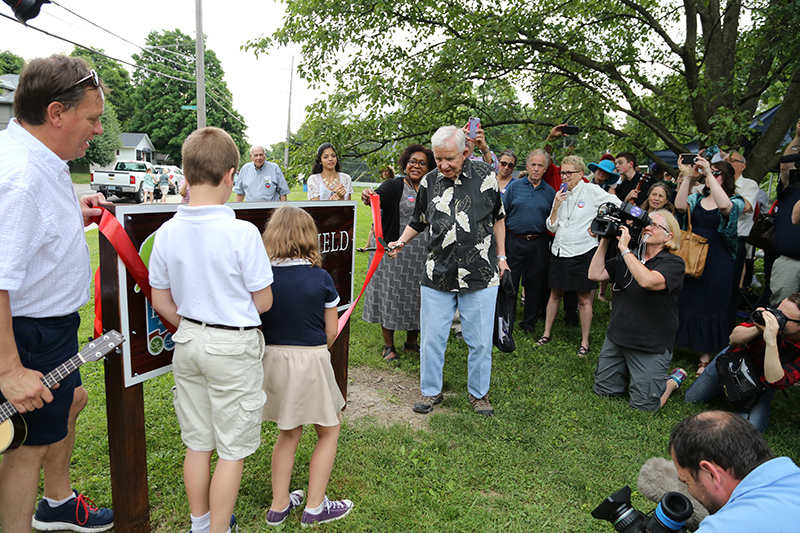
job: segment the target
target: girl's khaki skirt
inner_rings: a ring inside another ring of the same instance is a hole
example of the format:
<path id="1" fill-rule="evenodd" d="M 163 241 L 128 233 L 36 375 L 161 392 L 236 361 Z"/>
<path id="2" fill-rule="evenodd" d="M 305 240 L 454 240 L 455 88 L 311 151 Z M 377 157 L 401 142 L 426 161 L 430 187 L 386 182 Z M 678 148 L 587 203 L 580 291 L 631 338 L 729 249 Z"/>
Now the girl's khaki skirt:
<path id="1" fill-rule="evenodd" d="M 329 353 L 326 346 L 267 345 L 263 360 L 264 370 L 264 387 L 267 397 L 262 414 L 262 419 L 274 421 L 280 430 L 290 430 L 302 425 L 313 424 L 329 427 L 339 424 L 339 414 L 345 405 L 345 401 L 336 383 Z"/>

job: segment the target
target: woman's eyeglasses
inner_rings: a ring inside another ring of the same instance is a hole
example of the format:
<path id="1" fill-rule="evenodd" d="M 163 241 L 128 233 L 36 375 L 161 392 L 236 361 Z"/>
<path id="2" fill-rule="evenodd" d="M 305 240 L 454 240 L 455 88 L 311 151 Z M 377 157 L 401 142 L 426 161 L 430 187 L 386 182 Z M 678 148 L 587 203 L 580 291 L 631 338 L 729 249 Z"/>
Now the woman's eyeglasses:
<path id="1" fill-rule="evenodd" d="M 408 161 L 407 166 L 414 166 L 422 168 L 427 168 L 429 163 L 425 160 L 419 160 L 411 159 L 409 160 Z"/>
<path id="2" fill-rule="evenodd" d="M 53 99 L 54 100 L 61 96 L 73 88 L 90 79 L 95 87 L 100 87 L 100 80 L 98 75 L 96 71 L 92 69 L 89 74 L 80 79 L 71 85 L 66 89 L 57 94 Z"/>
<path id="3" fill-rule="evenodd" d="M 563 177 L 567 177 L 568 178 L 575 174 L 582 174 L 582 172 L 580 171 L 562 171 L 564 170 L 560 171 L 560 175 Z"/>

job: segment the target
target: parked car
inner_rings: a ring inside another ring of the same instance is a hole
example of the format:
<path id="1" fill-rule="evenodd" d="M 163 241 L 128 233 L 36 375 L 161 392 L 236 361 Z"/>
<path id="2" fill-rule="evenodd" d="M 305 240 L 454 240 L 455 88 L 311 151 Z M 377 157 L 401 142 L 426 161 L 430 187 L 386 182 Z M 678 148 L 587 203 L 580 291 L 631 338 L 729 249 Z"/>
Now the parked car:
<path id="1" fill-rule="evenodd" d="M 183 172 L 179 167 L 171 165 L 159 165 L 154 167 L 156 175 L 167 173 L 169 174 L 169 184 L 170 182 L 169 194 L 177 194 L 180 186 L 180 182 L 183 178 Z M 156 177 L 156 182 L 159 180 Z"/>
<path id="2" fill-rule="evenodd" d="M 116 161 L 113 170 L 97 170 L 91 173 L 91 189 L 102 193 L 107 197 L 115 195 L 121 198 L 130 197 L 137 203 L 142 203 L 144 195 L 142 184 L 143 178 L 147 170 L 155 168 L 151 163 L 144 161 Z"/>

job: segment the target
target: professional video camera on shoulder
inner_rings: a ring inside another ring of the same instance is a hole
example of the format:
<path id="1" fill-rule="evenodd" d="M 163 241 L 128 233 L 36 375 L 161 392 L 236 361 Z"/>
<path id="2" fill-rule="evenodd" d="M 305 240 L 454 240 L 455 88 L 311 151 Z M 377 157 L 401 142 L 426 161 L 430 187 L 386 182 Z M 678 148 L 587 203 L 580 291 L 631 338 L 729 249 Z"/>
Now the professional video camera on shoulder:
<path id="1" fill-rule="evenodd" d="M 594 518 L 609 521 L 619 533 L 666 533 L 685 532 L 689 531 L 685 526 L 686 520 L 692 516 L 693 510 L 692 504 L 686 496 L 678 492 L 667 492 L 662 498 L 652 515 L 647 515 L 635 509 L 631 504 L 631 490 L 628 485 L 608 497 L 590 513 Z"/>
<path id="2" fill-rule="evenodd" d="M 609 202 L 601 205 L 598 209 L 598 216 L 592 221 L 591 228 L 591 232 L 595 235 L 608 239 L 615 238 L 620 235 L 620 225 L 630 222 L 632 224 L 627 224 L 633 240 L 638 242 L 638 238 L 642 231 L 647 225 L 651 224 L 651 220 L 647 212 L 633 203 L 625 202 L 619 207 Z"/>

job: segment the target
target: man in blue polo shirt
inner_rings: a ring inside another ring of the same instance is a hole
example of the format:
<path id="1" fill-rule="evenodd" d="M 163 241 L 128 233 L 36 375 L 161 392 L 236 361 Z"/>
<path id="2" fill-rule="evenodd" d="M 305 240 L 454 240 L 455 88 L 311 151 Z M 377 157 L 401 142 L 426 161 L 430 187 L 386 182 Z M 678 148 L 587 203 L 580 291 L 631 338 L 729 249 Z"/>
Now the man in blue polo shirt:
<path id="1" fill-rule="evenodd" d="M 717 411 L 708 411 L 685 419 L 672 429 L 669 448 L 680 479 L 691 493 L 710 513 L 700 524 L 697 533 L 787 533 L 797 531 L 800 520 L 800 468 L 788 457 L 775 457 L 761 434 L 752 424 L 737 414 Z"/>
<path id="2" fill-rule="evenodd" d="M 286 201 L 290 190 L 280 168 L 277 164 L 266 161 L 265 149 L 261 146 L 255 145 L 250 150 L 251 162 L 244 165 L 241 169 L 233 189 L 236 194 L 236 202 L 249 201 Z"/>
<path id="3" fill-rule="evenodd" d="M 532 333 L 545 301 L 545 295 L 549 293 L 547 285 L 547 274 L 549 263 L 549 250 L 545 220 L 549 216 L 555 195 L 555 190 L 542 179 L 547 166 L 545 150 L 538 149 L 529 153 L 526 160 L 527 178 L 512 181 L 507 187 L 502 201 L 506 212 L 506 253 L 514 287 L 519 288 L 520 279 L 524 274 L 525 300 L 523 317 L 519 327 Z"/>

